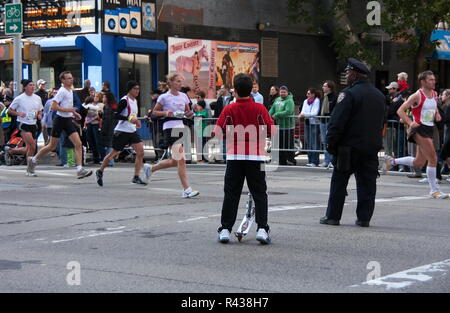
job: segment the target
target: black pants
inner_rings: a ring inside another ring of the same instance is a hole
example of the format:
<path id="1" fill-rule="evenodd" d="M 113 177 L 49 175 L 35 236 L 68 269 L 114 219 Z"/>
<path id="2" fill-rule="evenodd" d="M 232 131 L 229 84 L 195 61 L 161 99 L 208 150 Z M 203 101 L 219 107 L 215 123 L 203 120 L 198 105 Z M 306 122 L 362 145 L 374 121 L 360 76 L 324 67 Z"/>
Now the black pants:
<path id="1" fill-rule="evenodd" d="M 336 163 L 337 158 L 333 158 L 334 169 L 331 181 L 330 192 L 326 216 L 330 219 L 337 220 L 341 219 L 343 209 L 346 195 L 347 195 L 347 187 L 350 176 L 354 173 L 357 187 L 357 206 L 356 210 L 357 218 L 362 221 L 370 221 L 374 212 L 376 191 L 376 180 L 378 176 L 378 159 L 377 154 L 362 154 L 352 151 L 351 162 L 351 170 L 343 172 L 337 170 Z"/>
<path id="2" fill-rule="evenodd" d="M 249 190 L 253 197 L 255 204 L 255 217 L 258 228 L 264 228 L 268 230 L 267 220 L 268 218 L 268 204 L 267 187 L 265 177 L 266 177 L 265 172 L 261 170 L 262 162 L 250 161 L 227 161 L 224 189 L 225 195 L 222 210 L 221 222 L 222 226 L 219 230 L 223 229 L 227 229 L 231 232 L 237 217 L 238 208 L 244 182 L 246 178 Z"/>
<path id="3" fill-rule="evenodd" d="M 292 150 L 290 149 L 294 149 L 294 129 L 282 129 L 280 130 L 279 131 L 279 142 L 280 150 L 287 149 Z M 279 164 L 282 165 L 286 165 L 288 160 L 289 161 L 295 164 L 294 151 L 280 151 L 279 154 Z"/>

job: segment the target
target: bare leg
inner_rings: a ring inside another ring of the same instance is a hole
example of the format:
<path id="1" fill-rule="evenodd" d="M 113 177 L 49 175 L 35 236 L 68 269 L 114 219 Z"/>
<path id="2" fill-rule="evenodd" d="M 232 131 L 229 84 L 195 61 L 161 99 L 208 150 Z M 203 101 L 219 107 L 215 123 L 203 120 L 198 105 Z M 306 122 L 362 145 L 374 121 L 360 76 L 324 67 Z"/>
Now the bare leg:
<path id="1" fill-rule="evenodd" d="M 82 166 L 82 143 L 79 135 L 76 131 L 69 136 L 69 138 L 74 145 L 75 153 L 76 165 L 78 166 Z"/>
<path id="2" fill-rule="evenodd" d="M 35 159 L 37 160 L 41 158 L 43 156 L 52 151 L 54 151 L 58 143 L 59 139 L 60 138 L 55 137 L 51 137 L 49 144 L 48 144 L 45 146 L 36 154 Z"/>
<path id="3" fill-rule="evenodd" d="M 144 149 L 143 142 L 141 142 L 137 144 L 133 144 L 132 147 L 136 153 L 135 168 L 135 176 L 139 176 L 140 172 L 142 168 L 144 155 Z"/>

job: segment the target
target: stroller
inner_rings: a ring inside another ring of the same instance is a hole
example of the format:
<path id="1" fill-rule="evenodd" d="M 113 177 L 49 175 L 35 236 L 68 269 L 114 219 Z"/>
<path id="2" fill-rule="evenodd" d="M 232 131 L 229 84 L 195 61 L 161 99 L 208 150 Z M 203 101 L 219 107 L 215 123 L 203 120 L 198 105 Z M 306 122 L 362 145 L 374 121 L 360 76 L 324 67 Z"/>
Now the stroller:
<path id="1" fill-rule="evenodd" d="M 10 139 L 5 145 L 3 155 L 4 161 L 7 166 L 17 165 L 21 165 L 26 164 L 26 150 L 25 143 L 21 137 L 19 129 L 15 129 L 12 133 Z"/>

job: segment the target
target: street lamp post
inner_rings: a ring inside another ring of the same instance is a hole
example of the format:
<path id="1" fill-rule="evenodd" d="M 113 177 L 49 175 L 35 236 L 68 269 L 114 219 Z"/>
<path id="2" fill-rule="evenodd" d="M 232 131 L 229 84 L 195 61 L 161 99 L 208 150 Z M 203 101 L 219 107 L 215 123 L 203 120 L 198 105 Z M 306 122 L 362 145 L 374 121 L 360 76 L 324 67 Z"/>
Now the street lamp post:
<path id="1" fill-rule="evenodd" d="M 13 61 L 14 83 L 14 97 L 18 96 L 20 91 L 20 83 L 22 79 L 22 49 L 21 44 L 22 34 L 17 34 L 13 36 L 14 63 Z M 13 3 L 16 4 L 21 4 L 20 0 L 14 0 Z"/>

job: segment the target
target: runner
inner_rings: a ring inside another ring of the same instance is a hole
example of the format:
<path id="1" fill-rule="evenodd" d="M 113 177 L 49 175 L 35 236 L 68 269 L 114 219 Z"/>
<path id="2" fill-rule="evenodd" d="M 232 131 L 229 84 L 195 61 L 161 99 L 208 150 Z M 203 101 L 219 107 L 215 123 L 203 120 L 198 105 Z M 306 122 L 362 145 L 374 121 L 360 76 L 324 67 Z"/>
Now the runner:
<path id="1" fill-rule="evenodd" d="M 34 93 L 35 85 L 31 80 L 22 80 L 22 84 L 25 92 L 15 98 L 9 108 L 8 113 L 11 115 L 17 116 L 17 122 L 19 123 L 20 135 L 25 142 L 27 161 L 36 153 L 36 142 L 35 138 L 37 130 L 37 125 L 36 127 L 37 120 L 42 120 L 42 112 L 43 108 L 41 98 Z M 34 171 L 29 171 L 27 166 L 26 176 L 30 176 L 35 177 L 36 175 Z"/>
<path id="2" fill-rule="evenodd" d="M 81 116 L 77 112 L 77 108 L 73 106 L 73 93 L 72 89 L 73 83 L 73 77 L 71 73 L 67 71 L 60 73 L 59 79 L 62 83 L 62 87 L 58 91 L 53 100 L 51 109 L 57 112 L 54 120 L 50 142 L 45 146 L 33 157 L 28 159 L 27 171 L 34 174 L 35 167 L 39 159 L 48 153 L 55 150 L 62 132 L 65 131 L 74 146 L 75 150 L 77 177 L 79 179 L 90 176 L 93 172 L 87 170 L 82 167 L 82 145 L 80 137 L 73 122 L 73 116 L 78 120 L 81 120 Z"/>
<path id="3" fill-rule="evenodd" d="M 387 156 L 383 168 L 385 174 L 392 166 L 399 165 L 405 165 L 411 167 L 422 167 L 428 162 L 426 171 L 430 188 L 430 197 L 437 199 L 446 199 L 450 196 L 441 192 L 436 179 L 437 156 L 433 144 L 433 130 L 435 123 L 441 121 L 441 117 L 437 108 L 437 104 L 438 94 L 434 91 L 436 80 L 432 71 L 426 71 L 419 74 L 418 78 L 422 88 L 415 93 L 398 109 L 397 113 L 405 124 L 409 125 L 410 129 L 408 136 L 408 141 L 417 143 L 417 150 L 416 157 L 406 157 L 395 159 L 391 157 Z M 413 122 L 409 117 L 406 112 L 410 107 L 414 118 Z"/>
<path id="4" fill-rule="evenodd" d="M 189 185 L 186 173 L 186 164 L 183 145 L 178 141 L 182 136 L 184 134 L 175 135 L 177 128 L 180 132 L 185 128 L 182 120 L 168 120 L 163 125 L 163 135 L 166 146 L 171 147 L 172 153 L 170 159 L 159 162 L 158 164 L 152 167 L 147 167 L 145 172 L 148 180 L 154 171 L 155 172 L 162 169 L 173 167 L 178 167 L 178 173 L 183 188 L 182 197 L 185 198 L 191 198 L 199 195 L 199 192 L 192 189 Z M 168 92 L 159 96 L 157 103 L 153 111 L 153 116 L 168 117 L 174 117 L 174 113 L 178 111 L 184 112 L 186 117 L 192 117 L 193 113 L 190 109 L 189 105 L 190 101 L 187 95 L 181 92 L 180 93 L 183 79 L 181 75 L 177 73 L 174 73 L 167 76 L 167 80 L 170 88 Z M 172 136 L 172 131 L 174 131 L 174 136 Z"/>
<path id="5" fill-rule="evenodd" d="M 137 132 L 137 128 L 141 128 L 141 124 L 137 116 L 138 112 L 137 98 L 139 95 L 140 89 L 139 84 L 135 81 L 129 81 L 127 84 L 127 95 L 123 97 L 120 101 L 114 118 L 119 121 L 114 130 L 112 145 L 112 150 L 104 159 L 100 167 L 96 172 L 96 179 L 99 186 L 103 186 L 103 173 L 109 162 L 119 155 L 126 145 L 131 145 L 136 153 L 135 164 L 135 171 L 132 183 L 143 185 L 147 185 L 148 184 L 140 179 L 139 174 L 143 164 L 144 150 L 144 146 L 140 136 Z"/>

